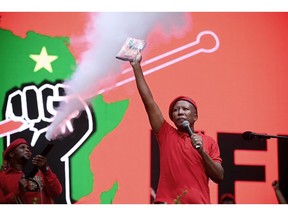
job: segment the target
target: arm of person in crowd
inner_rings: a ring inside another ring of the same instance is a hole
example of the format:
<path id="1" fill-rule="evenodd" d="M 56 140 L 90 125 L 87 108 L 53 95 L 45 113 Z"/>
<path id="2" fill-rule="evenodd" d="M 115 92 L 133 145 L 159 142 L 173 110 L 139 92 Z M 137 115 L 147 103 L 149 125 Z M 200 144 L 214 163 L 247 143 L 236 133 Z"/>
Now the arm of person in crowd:
<path id="1" fill-rule="evenodd" d="M 161 126 L 164 121 L 164 118 L 158 106 L 154 100 L 153 96 L 148 85 L 145 80 L 141 66 L 142 54 L 139 52 L 136 57 L 135 60 L 130 62 L 131 65 L 133 69 L 136 81 L 137 88 L 143 103 L 149 119 L 149 121 L 153 131 L 157 133 L 160 129 Z"/>
<path id="2" fill-rule="evenodd" d="M 287 204 L 287 202 L 282 193 L 279 187 L 279 182 L 276 180 L 272 182 L 272 186 L 275 192 L 275 194 L 277 198 L 279 204 Z"/>
<path id="3" fill-rule="evenodd" d="M 59 196 L 62 192 L 62 186 L 58 178 L 54 172 L 52 172 L 52 171 L 48 165 L 47 158 L 41 155 L 37 155 L 33 158 L 32 163 L 37 166 L 39 166 L 38 167 L 43 175 L 44 179 L 44 188 L 49 195 L 53 197 L 55 197 Z"/>

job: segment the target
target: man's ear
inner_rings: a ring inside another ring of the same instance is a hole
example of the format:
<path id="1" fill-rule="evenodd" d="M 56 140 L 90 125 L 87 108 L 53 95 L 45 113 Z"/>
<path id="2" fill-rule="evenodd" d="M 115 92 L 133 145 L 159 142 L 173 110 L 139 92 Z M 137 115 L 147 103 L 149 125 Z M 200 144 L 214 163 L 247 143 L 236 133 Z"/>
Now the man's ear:
<path id="1" fill-rule="evenodd" d="M 10 158 L 14 157 L 14 150 L 13 150 L 11 151 L 10 151 L 8 155 L 9 155 Z"/>
<path id="2" fill-rule="evenodd" d="M 194 120 L 195 122 L 198 118 L 198 114 L 196 112 L 194 115 Z"/>

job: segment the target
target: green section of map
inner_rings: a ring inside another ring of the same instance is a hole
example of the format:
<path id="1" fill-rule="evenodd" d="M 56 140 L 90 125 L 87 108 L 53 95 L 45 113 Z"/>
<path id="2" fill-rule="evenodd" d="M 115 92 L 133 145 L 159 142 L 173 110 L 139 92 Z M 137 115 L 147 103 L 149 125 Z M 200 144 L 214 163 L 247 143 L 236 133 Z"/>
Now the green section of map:
<path id="1" fill-rule="evenodd" d="M 72 171 L 71 169 L 72 188 L 74 189 L 72 192 L 72 197 L 74 200 L 78 200 L 82 197 L 89 194 L 93 189 L 93 174 L 91 173 L 89 156 L 93 150 L 109 132 L 113 131 L 119 124 L 122 120 L 127 109 L 128 105 L 128 100 L 119 101 L 114 103 L 108 104 L 104 102 L 101 95 L 92 100 L 91 104 L 96 113 L 97 131 L 93 134 L 90 137 L 85 143 L 85 145 L 78 150 L 76 154 L 71 157 L 71 163 Z M 101 175 L 101 173 L 96 173 L 96 175 Z"/>

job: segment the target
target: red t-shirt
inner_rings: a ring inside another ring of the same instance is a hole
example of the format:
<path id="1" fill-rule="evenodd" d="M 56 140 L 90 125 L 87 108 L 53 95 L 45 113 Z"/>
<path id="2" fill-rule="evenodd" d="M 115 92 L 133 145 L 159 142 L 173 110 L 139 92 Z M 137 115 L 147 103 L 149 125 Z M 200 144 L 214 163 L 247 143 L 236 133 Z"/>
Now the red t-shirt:
<path id="1" fill-rule="evenodd" d="M 22 171 L 18 171 L 8 167 L 8 170 L 0 172 L 0 203 L 7 203 L 5 204 L 14 203 L 18 203 L 20 202 L 24 204 L 50 204 L 54 203 L 53 198 L 59 196 L 62 192 L 62 187 L 58 179 L 54 173 L 49 169 L 45 172 L 39 172 L 34 176 L 33 181 L 28 182 L 30 189 L 35 191 L 20 192 L 18 185 L 20 178 L 24 175 Z M 37 191 L 37 185 L 35 182 L 36 180 L 39 185 L 39 187 Z"/>
<path id="2" fill-rule="evenodd" d="M 206 173 L 202 158 L 192 145 L 188 134 L 179 131 L 173 127 L 166 121 L 164 121 L 158 134 L 156 134 L 159 145 L 160 153 L 160 176 L 155 201 L 156 202 L 174 203 L 177 199 L 180 203 L 199 204 L 210 204 L 210 195 L 208 183 L 209 179 Z M 218 144 L 210 137 L 199 133 L 203 141 L 203 146 L 207 154 L 211 157 L 213 161 L 221 163 L 220 152 Z"/>

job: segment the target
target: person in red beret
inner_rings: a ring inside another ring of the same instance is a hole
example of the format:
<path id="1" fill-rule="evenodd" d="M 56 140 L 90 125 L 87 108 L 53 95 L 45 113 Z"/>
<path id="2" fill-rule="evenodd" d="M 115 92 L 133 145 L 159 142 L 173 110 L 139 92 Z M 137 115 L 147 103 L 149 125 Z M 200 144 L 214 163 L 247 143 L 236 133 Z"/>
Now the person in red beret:
<path id="1" fill-rule="evenodd" d="M 29 143 L 23 138 L 18 138 L 9 145 L 4 152 L 3 156 L 4 162 L 0 172 L 0 203 L 9 204 L 54 204 L 54 199 L 62 193 L 62 187 L 57 177 L 51 170 L 48 165 L 46 157 L 40 155 L 36 155 L 32 160 L 32 164 L 37 167 L 38 167 L 38 171 L 33 178 L 25 178 L 23 171 L 23 169 L 26 163 L 32 156 Z"/>
<path id="2" fill-rule="evenodd" d="M 224 170 L 222 166 L 222 161 L 218 144 L 210 137 L 201 133 L 194 132 L 194 124 L 198 118 L 198 114 L 197 105 L 195 101 L 189 97 L 185 96 L 179 96 L 172 101 L 169 107 L 169 116 L 177 128 L 170 125 L 164 118 L 162 113 L 154 99 L 149 87 L 144 77 L 141 66 L 142 54 L 139 52 L 135 59 L 129 62 L 134 72 L 137 88 L 143 103 L 152 129 L 156 136 L 159 145 L 160 157 L 160 175 L 155 199 L 153 203 L 164 203 L 171 204 L 175 203 L 188 204 L 210 204 L 209 179 L 216 183 L 222 183 L 224 176 Z M 189 129 L 184 125 L 184 123 L 188 123 Z"/>
<path id="3" fill-rule="evenodd" d="M 226 193 L 222 195 L 220 199 L 220 204 L 236 204 L 235 198 L 233 194 L 229 193 Z"/>

